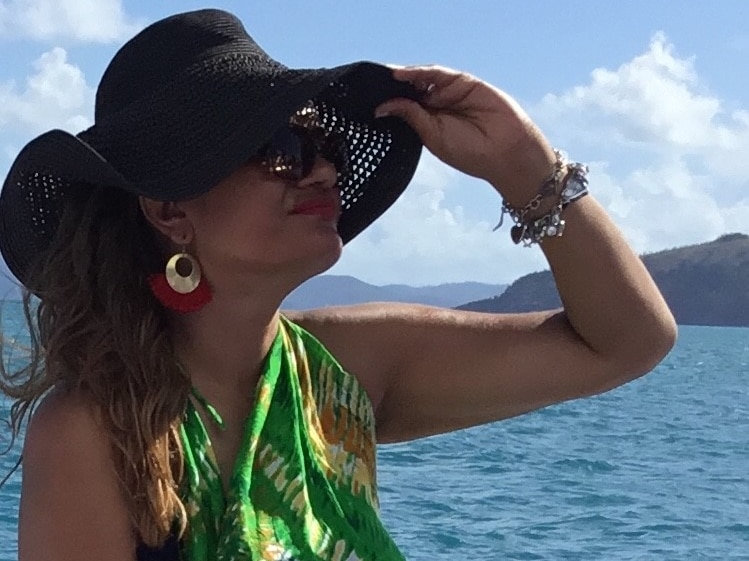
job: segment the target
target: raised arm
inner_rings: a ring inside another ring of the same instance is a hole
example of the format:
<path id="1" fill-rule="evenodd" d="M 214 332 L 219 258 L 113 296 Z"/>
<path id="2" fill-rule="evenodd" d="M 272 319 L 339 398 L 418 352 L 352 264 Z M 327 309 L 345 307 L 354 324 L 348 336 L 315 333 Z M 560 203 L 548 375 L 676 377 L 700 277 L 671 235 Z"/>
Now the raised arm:
<path id="1" fill-rule="evenodd" d="M 638 377 L 652 369 L 673 346 L 677 330 L 672 316 L 645 267 L 593 196 L 585 196 L 567 206 L 562 214 L 567 226 L 562 237 L 545 237 L 540 246 L 550 263 L 565 309 L 538 313 L 506 315 L 483 314 L 400 305 L 368 306 L 314 312 L 303 318 L 368 386 L 378 409 L 378 438 L 387 442 L 438 433 L 509 417 L 560 401 L 600 393 Z M 431 152 L 451 166 L 491 183 L 512 208 L 523 208 L 536 194 L 553 171 L 558 158 L 547 141 L 518 105 L 504 93 L 468 75 L 436 67 L 395 69 L 397 78 L 408 80 L 428 91 L 421 104 L 406 100 L 393 100 L 380 108 L 381 113 L 404 118 L 416 129 Z M 525 219 L 549 213 L 559 200 L 558 192 L 543 199 L 540 207 Z"/>

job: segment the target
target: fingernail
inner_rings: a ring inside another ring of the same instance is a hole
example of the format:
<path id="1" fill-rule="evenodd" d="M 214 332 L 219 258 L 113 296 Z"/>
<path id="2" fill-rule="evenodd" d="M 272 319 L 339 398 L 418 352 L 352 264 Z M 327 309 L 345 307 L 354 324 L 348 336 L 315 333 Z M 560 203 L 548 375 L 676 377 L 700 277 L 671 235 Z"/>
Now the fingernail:
<path id="1" fill-rule="evenodd" d="M 380 118 L 388 116 L 391 114 L 389 109 L 385 107 L 378 107 L 375 111 L 375 118 Z"/>

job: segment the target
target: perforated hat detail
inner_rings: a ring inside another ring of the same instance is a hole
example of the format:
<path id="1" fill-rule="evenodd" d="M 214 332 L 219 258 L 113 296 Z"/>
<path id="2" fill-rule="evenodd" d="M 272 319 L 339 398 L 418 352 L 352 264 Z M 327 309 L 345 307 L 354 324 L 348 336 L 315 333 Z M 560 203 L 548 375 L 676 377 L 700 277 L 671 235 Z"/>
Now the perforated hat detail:
<path id="1" fill-rule="evenodd" d="M 112 59 L 97 90 L 95 125 L 75 135 L 59 130 L 50 131 L 27 143 L 13 163 L 0 194 L 0 251 L 13 274 L 24 284 L 31 266 L 42 258 L 54 236 L 67 200 L 85 195 L 92 187 L 115 188 L 161 200 L 183 200 L 202 195 L 241 166 L 286 123 L 290 115 L 312 99 L 319 111 L 324 128 L 338 133 L 347 143 L 349 163 L 338 175 L 343 209 L 338 231 L 346 244 L 390 207 L 411 180 L 421 153 L 421 141 L 412 129 L 397 118 L 374 119 L 374 109 L 385 100 L 396 97 L 418 98 L 419 94 L 411 85 L 394 80 L 390 68 L 366 61 L 324 69 L 289 69 L 271 58 L 253 41 L 237 18 L 221 10 L 202 10 L 178 15 L 154 23 L 125 44 Z"/>

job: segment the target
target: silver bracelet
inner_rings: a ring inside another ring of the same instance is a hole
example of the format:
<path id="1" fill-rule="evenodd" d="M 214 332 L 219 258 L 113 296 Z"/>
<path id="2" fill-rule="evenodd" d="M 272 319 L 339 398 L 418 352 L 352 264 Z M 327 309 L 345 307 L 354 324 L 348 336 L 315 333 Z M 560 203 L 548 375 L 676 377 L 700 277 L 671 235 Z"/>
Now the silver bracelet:
<path id="1" fill-rule="evenodd" d="M 562 153 L 556 150 L 557 159 L 554 171 L 544 183 L 536 196 L 521 209 L 515 209 L 503 201 L 502 212 L 499 223 L 494 229 L 501 227 L 505 214 L 509 214 L 515 223 L 510 232 L 512 240 L 516 244 L 522 243 L 526 247 L 539 243 L 546 237 L 559 237 L 563 235 L 566 223 L 562 216 L 563 210 L 570 204 L 588 194 L 588 167 L 584 164 L 567 162 Z M 541 201 L 558 192 L 560 197 L 557 203 L 548 213 L 536 219 L 526 220 L 526 215 L 540 206 Z"/>
<path id="2" fill-rule="evenodd" d="M 501 227 L 503 223 L 505 214 L 509 214 L 513 221 L 517 224 L 524 222 L 527 214 L 538 209 L 541 203 L 544 199 L 556 194 L 564 180 L 567 170 L 567 161 L 564 155 L 561 151 L 554 149 L 554 153 L 556 157 L 553 171 L 544 181 L 535 196 L 523 207 L 518 209 L 511 206 L 507 201 L 503 199 L 500 220 L 493 230 L 494 232 Z"/>

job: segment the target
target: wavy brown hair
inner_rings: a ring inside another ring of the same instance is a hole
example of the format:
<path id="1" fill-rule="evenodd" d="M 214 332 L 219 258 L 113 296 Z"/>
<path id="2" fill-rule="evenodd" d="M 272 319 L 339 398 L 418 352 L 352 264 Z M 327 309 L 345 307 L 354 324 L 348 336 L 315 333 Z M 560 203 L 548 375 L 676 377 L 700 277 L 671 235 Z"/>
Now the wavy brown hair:
<path id="1" fill-rule="evenodd" d="M 159 547 L 174 530 L 180 535 L 185 531 L 186 517 L 178 489 L 183 474 L 183 453 L 179 436 L 179 427 L 191 384 L 176 364 L 170 336 L 170 317 L 154 298 L 147 285 L 147 274 L 163 268 L 163 254 L 157 235 L 144 218 L 137 197 L 115 188 L 78 188 L 78 195 L 68 197 L 53 243 L 29 276 L 22 300 L 30 337 L 29 358 L 19 371 L 3 364 L 0 370 L 0 390 L 14 400 L 10 414 L 12 442 L 43 395 L 56 386 L 81 392 L 93 405 L 110 440 L 113 463 L 129 505 L 131 520 L 143 543 Z"/>

